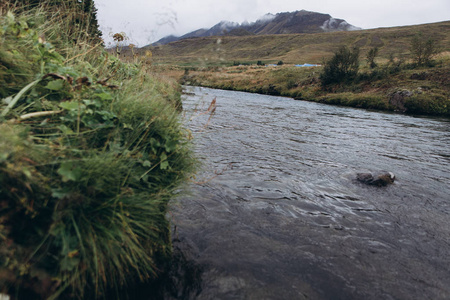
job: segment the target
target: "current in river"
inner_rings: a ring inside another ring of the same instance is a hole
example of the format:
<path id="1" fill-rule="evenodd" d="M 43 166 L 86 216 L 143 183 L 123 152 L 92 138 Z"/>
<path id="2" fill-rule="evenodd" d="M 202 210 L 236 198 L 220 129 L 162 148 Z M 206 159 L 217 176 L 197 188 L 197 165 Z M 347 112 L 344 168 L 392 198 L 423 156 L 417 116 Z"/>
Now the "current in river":
<path id="1" fill-rule="evenodd" d="M 185 86 L 186 93 L 183 97 L 184 119 L 194 138 L 195 151 L 202 164 L 199 174 L 171 205 L 171 218 L 176 227 L 173 234 L 174 242 L 199 269 L 197 290 L 184 297 L 197 299 L 450 299 L 450 119 L 412 116 L 325 105 L 286 98 Z M 386 187 L 367 186 L 356 180 L 356 173 L 374 173 L 382 170 L 394 173 L 397 181 Z M 215 98 L 215 109 L 213 114 L 210 105 Z"/>

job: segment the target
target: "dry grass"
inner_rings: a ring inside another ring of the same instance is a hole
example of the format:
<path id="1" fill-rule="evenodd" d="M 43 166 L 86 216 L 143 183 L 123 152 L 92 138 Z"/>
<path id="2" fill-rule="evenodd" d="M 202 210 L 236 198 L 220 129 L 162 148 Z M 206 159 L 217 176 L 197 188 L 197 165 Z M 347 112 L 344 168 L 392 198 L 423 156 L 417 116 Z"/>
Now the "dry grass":
<path id="1" fill-rule="evenodd" d="M 369 49 L 376 46 L 380 48 L 379 59 L 388 59 L 392 55 L 398 57 L 407 58 L 412 37 L 419 32 L 438 41 L 442 49 L 446 51 L 450 48 L 450 21 L 437 23 L 403 27 L 385 28 L 347 32 L 322 33 L 312 34 L 266 35 L 247 36 L 241 37 L 234 36 L 187 39 L 157 47 L 146 47 L 136 51 L 152 50 L 155 64 L 173 64 L 186 66 L 230 65 L 233 61 L 254 62 L 261 60 L 267 63 L 275 63 L 280 60 L 292 64 L 307 62 L 312 63 L 321 63 L 323 59 L 331 56 L 340 45 L 355 46 L 361 47 L 361 55 L 365 55 Z M 127 56 L 127 52 L 122 55 Z"/>

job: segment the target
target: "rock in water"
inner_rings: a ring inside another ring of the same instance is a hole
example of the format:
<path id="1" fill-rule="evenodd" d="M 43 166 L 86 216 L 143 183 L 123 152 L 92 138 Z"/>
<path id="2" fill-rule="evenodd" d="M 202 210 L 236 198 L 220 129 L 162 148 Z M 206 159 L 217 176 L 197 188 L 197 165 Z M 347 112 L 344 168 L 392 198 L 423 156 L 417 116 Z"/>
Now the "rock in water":
<path id="1" fill-rule="evenodd" d="M 395 179 L 395 175 L 391 172 L 382 172 L 375 175 L 374 175 L 370 173 L 358 173 L 357 176 L 357 180 L 363 183 L 368 185 L 381 186 L 386 186 L 393 183 Z"/>

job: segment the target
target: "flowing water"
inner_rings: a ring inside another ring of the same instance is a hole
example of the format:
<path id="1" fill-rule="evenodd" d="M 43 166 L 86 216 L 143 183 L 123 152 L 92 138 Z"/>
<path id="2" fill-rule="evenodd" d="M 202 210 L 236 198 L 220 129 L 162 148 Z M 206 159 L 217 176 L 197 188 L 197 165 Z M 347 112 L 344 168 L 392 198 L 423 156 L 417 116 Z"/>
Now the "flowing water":
<path id="1" fill-rule="evenodd" d="M 197 153 L 203 164 L 201 172 L 190 186 L 188 195 L 184 190 L 171 207 L 172 220 L 176 226 L 174 230 L 174 243 L 198 269 L 197 289 L 188 297 L 198 299 L 450 299 L 450 119 L 424 118 L 324 105 L 285 98 L 201 88 L 187 87 L 189 94 L 184 96 L 184 108 L 188 126 L 193 133 Z M 358 172 L 376 172 L 381 170 L 391 171 L 397 176 L 394 184 L 384 187 L 367 186 L 355 180 Z M 216 97 L 216 109 L 211 119 L 207 108 Z"/>

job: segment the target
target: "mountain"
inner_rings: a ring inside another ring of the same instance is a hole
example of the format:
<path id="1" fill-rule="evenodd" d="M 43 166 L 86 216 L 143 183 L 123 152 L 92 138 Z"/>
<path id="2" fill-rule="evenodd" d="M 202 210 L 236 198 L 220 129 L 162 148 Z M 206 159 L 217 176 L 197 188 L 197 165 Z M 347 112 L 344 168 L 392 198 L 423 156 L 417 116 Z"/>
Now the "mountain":
<path id="1" fill-rule="evenodd" d="M 224 33 L 228 32 L 240 26 L 241 24 L 227 21 L 222 21 L 209 29 L 199 29 L 186 34 L 180 37 L 176 37 L 172 35 L 164 38 L 160 40 L 152 45 L 163 45 L 175 41 L 188 38 L 201 37 L 215 36 L 219 36 L 224 35 Z"/>
<path id="2" fill-rule="evenodd" d="M 439 48 L 449 52 L 450 46 L 450 21 L 436 23 L 355 31 L 322 32 L 310 34 L 255 34 L 242 36 L 238 30 L 245 34 L 245 29 L 234 29 L 225 36 L 220 37 L 220 44 L 217 37 L 203 37 L 179 40 L 165 45 L 144 47 L 137 50 L 143 55 L 147 49 L 153 53 L 152 57 L 154 65 L 174 65 L 200 67 L 232 64 L 236 62 L 254 64 L 258 61 L 266 63 L 276 63 L 281 60 L 286 64 L 302 64 L 307 63 L 320 64 L 325 59 L 331 58 L 339 47 L 345 45 L 351 48 L 356 47 L 361 50 L 361 57 L 364 57 L 369 50 L 375 47 L 379 49 L 378 58 L 383 61 L 390 61 L 395 54 L 402 58 L 407 59 L 411 49 L 411 40 L 420 32 L 423 36 L 439 42 Z M 121 55 L 133 58 L 133 52 L 125 46 Z"/>
<path id="3" fill-rule="evenodd" d="M 222 21 L 209 29 L 201 29 L 191 32 L 180 37 L 171 36 L 161 39 L 153 44 L 153 46 L 162 45 L 175 41 L 188 38 L 199 37 L 234 35 L 240 36 L 247 35 L 285 34 L 300 33 L 315 33 L 335 31 L 344 31 L 361 30 L 359 28 L 347 23 L 345 20 L 333 18 L 329 14 L 325 14 L 303 10 L 299 11 L 279 13 L 275 15 L 271 14 L 267 14 L 256 21 L 252 23 L 245 22 L 241 24 L 234 22 Z"/>
<path id="4" fill-rule="evenodd" d="M 250 25 L 244 26 L 245 29 L 256 34 L 281 34 L 304 33 L 315 33 L 333 31 L 348 31 L 361 29 L 347 23 L 345 20 L 332 18 L 330 15 L 302 10 L 303 11 L 299 11 L 288 13 L 280 13 L 274 16 L 270 14 Z"/>
<path id="5" fill-rule="evenodd" d="M 160 45 L 168 44 L 168 43 L 176 41 L 180 39 L 181 38 L 173 35 L 168 35 L 170 36 L 167 36 L 159 40 L 157 43 Z"/>

